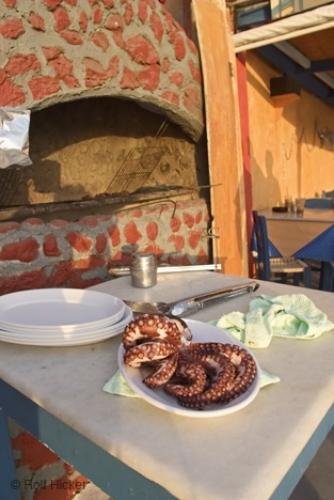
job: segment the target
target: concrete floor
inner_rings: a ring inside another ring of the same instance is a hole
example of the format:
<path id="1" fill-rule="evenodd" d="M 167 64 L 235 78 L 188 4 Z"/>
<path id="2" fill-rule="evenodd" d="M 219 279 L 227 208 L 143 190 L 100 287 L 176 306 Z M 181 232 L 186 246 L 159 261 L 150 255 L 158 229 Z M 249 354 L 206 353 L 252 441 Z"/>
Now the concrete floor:
<path id="1" fill-rule="evenodd" d="M 289 500 L 334 500 L 334 428 L 332 430 L 323 444 L 304 475 L 289 498 Z M 75 498 L 75 500 L 111 500 L 111 497 L 101 491 L 101 490 L 91 483 L 80 493 Z"/>

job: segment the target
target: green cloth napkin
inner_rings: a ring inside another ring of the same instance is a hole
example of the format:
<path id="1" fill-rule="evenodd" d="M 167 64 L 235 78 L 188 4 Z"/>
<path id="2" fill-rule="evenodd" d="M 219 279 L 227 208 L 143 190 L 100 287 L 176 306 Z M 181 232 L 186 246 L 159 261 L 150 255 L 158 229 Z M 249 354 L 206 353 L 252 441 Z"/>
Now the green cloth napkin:
<path id="1" fill-rule="evenodd" d="M 261 295 L 253 299 L 250 303 L 249 312 L 243 313 L 236 311 L 222 316 L 215 324 L 218 327 L 225 329 L 240 341 L 251 348 L 264 348 L 268 347 L 273 337 L 281 337 L 310 340 L 318 337 L 324 333 L 334 329 L 334 323 L 329 320 L 326 314 L 319 310 L 311 300 L 306 296 L 302 294 L 292 294 L 273 297 L 266 295 Z"/>
<path id="2" fill-rule="evenodd" d="M 141 397 L 131 389 L 122 375 L 118 370 L 105 384 L 102 390 L 110 394 L 131 397 Z M 260 387 L 262 388 L 268 385 L 276 383 L 280 381 L 279 377 L 268 372 L 260 368 Z"/>

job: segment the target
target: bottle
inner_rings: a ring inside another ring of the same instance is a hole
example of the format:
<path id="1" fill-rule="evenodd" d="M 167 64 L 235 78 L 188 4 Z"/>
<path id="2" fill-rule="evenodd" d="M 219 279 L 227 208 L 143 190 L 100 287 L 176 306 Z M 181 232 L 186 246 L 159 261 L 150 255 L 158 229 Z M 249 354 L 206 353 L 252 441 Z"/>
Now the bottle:
<path id="1" fill-rule="evenodd" d="M 140 288 L 148 288 L 156 285 L 157 281 L 157 261 L 155 255 L 150 253 L 145 253 L 139 252 L 134 255 L 130 268 L 131 276 L 131 282 L 132 286 Z"/>

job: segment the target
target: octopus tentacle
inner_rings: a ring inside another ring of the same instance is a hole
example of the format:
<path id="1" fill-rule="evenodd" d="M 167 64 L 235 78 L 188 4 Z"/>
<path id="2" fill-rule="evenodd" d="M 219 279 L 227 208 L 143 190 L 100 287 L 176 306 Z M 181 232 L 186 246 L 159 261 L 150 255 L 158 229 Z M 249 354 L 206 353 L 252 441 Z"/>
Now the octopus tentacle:
<path id="1" fill-rule="evenodd" d="M 217 364 L 217 374 L 209 387 L 201 393 L 191 397 L 179 397 L 178 400 L 181 405 L 190 408 L 201 409 L 206 406 L 221 400 L 227 391 L 227 384 L 235 377 L 235 368 L 231 362 L 227 358 L 218 355 L 216 358 Z M 208 357 L 206 362 L 209 363 Z"/>
<path id="2" fill-rule="evenodd" d="M 177 346 L 181 346 L 182 344 L 187 342 L 187 337 L 188 333 L 182 329 L 182 323 L 170 319 L 166 316 L 155 314 L 144 314 L 128 324 L 123 333 L 123 345 L 125 349 L 128 349 L 143 342 L 153 340 L 151 339 L 164 340 Z"/>
<path id="3" fill-rule="evenodd" d="M 146 385 L 152 389 L 165 385 L 169 381 L 176 371 L 178 358 L 178 353 L 175 353 L 158 363 L 158 369 L 151 374 L 144 378 L 143 381 Z"/>
<path id="4" fill-rule="evenodd" d="M 206 385 L 207 377 L 204 367 L 200 363 L 188 362 L 180 364 L 175 374 L 176 380 L 175 382 L 170 382 L 165 385 L 164 390 L 169 394 L 178 397 L 190 397 L 202 393 Z"/>
<path id="5" fill-rule="evenodd" d="M 153 342 L 148 342 L 129 348 L 124 354 L 124 363 L 129 366 L 136 368 L 140 367 L 144 363 L 148 363 L 154 361 L 161 360 L 166 358 L 177 351 L 175 345 L 168 343 L 164 342 L 152 341 Z"/>

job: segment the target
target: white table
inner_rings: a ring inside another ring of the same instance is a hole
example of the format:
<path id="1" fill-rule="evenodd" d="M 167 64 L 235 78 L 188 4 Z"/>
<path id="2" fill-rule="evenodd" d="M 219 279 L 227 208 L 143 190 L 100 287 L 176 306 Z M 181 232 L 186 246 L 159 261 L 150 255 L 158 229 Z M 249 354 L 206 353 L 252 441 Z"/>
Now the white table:
<path id="1" fill-rule="evenodd" d="M 143 400 L 110 395 L 102 392 L 102 386 L 116 370 L 116 355 L 120 337 L 94 345 L 66 348 L 41 348 L 0 343 L 0 407 L 11 416 L 116 499 L 139 498 L 178 498 L 196 500 L 237 500 L 287 498 L 301 476 L 334 423 L 334 333 L 329 333 L 314 341 L 274 339 L 268 349 L 255 352 L 262 367 L 280 376 L 281 382 L 263 389 L 249 406 L 239 412 L 221 418 L 193 419 L 173 415 L 150 405 Z M 93 288 L 124 298 L 147 300 L 173 300 L 197 291 L 207 291 L 244 280 L 210 272 L 160 275 L 157 287 L 144 290 L 131 288 L 128 276 L 105 283 Z M 259 292 L 274 295 L 285 293 L 305 293 L 334 320 L 333 294 L 261 281 Z M 210 307 L 191 318 L 207 321 L 233 310 L 247 310 L 250 297 L 246 296 Z M 6 447 L 2 446 L 0 453 L 0 484 L 7 486 L 13 473 L 10 462 L 6 461 Z M 0 439 L 6 444 L 4 425 L 0 426 Z M 9 488 L 6 499 L 15 498 L 15 491 Z"/>

